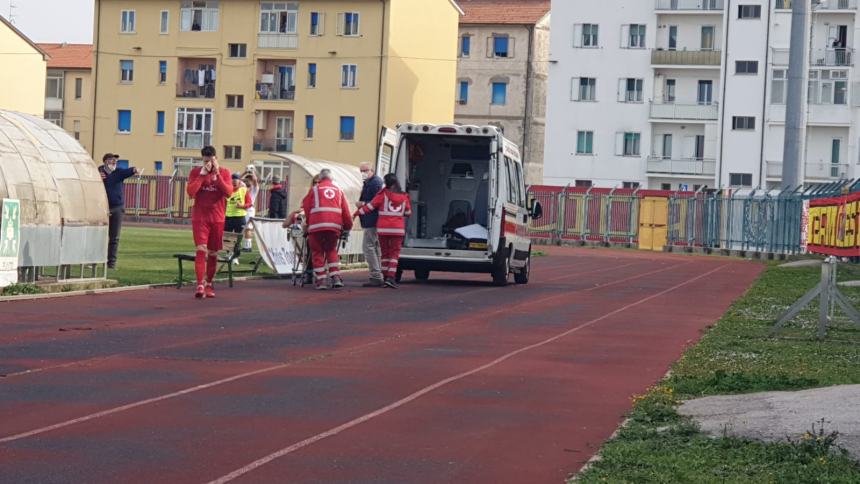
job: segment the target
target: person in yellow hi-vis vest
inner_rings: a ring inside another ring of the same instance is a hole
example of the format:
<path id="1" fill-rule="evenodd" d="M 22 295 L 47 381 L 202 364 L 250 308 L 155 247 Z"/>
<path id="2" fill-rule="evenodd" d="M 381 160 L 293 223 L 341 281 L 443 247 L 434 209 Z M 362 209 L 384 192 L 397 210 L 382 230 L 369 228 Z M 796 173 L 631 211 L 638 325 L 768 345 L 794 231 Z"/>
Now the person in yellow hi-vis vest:
<path id="1" fill-rule="evenodd" d="M 247 188 L 241 180 L 239 175 L 234 173 L 232 176 L 232 181 L 234 190 L 232 195 L 227 199 L 226 204 L 225 232 L 242 233 L 244 227 L 246 222 L 247 209 L 252 205 L 250 194 Z"/>

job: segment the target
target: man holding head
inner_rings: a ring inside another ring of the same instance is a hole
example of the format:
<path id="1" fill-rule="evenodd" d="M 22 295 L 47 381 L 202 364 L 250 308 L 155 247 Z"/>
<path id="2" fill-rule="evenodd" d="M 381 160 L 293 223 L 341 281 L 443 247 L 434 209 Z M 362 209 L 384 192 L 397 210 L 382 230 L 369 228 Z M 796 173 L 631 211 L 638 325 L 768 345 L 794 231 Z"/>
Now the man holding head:
<path id="1" fill-rule="evenodd" d="M 214 298 L 215 294 L 212 284 L 218 265 L 217 252 L 222 249 L 225 219 L 226 201 L 233 193 L 233 186 L 229 170 L 219 166 L 215 148 L 211 146 L 206 146 L 201 150 L 204 166 L 193 168 L 189 176 L 187 188 L 188 195 L 195 200 L 192 210 L 192 229 L 196 247 L 195 268 L 197 280 L 196 298 Z"/>
<path id="2" fill-rule="evenodd" d="M 108 153 L 103 156 L 103 165 L 98 169 L 104 184 L 109 206 L 109 237 L 107 267 L 111 269 L 115 268 L 122 224 L 124 213 L 124 180 L 128 178 L 139 174 L 139 170 L 135 168 L 117 168 L 119 154 Z"/>

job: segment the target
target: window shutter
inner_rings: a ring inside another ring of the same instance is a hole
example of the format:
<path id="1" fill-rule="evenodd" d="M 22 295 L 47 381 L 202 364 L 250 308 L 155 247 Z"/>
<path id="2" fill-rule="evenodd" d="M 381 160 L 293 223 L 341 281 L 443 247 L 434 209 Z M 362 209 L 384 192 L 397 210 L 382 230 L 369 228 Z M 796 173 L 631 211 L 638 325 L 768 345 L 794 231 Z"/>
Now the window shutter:
<path id="1" fill-rule="evenodd" d="M 493 37 L 492 35 L 488 37 L 487 42 L 486 57 L 489 58 L 493 58 L 495 54 L 494 35 Z"/>
<path id="2" fill-rule="evenodd" d="M 621 25 L 621 29 L 620 48 L 629 48 L 629 41 L 630 25 Z"/>
<path id="3" fill-rule="evenodd" d="M 626 102 L 626 79 L 623 78 L 618 80 L 618 85 L 617 100 L 620 102 Z"/>
<path id="4" fill-rule="evenodd" d="M 343 36 L 344 34 L 345 14 L 343 13 L 338 13 L 337 16 L 336 34 L 339 36 Z"/>
<path id="5" fill-rule="evenodd" d="M 573 47 L 578 48 L 583 46 L 582 41 L 583 24 L 574 24 L 573 33 Z"/>
<path id="6" fill-rule="evenodd" d="M 509 37 L 508 40 L 508 58 L 515 58 L 516 48 L 515 50 L 516 43 L 516 39 L 513 37 Z"/>
<path id="7" fill-rule="evenodd" d="M 571 101 L 580 101 L 579 88 L 579 78 L 573 77 L 571 80 L 571 93 L 570 97 Z"/>
<path id="8" fill-rule="evenodd" d="M 352 35 L 360 35 L 360 17 L 359 13 L 355 12 L 357 13 L 353 13 L 353 30 Z"/>
<path id="9" fill-rule="evenodd" d="M 192 16 L 191 11 L 187 9 L 183 9 L 181 12 L 181 31 L 191 31 L 192 23 Z"/>
<path id="10" fill-rule="evenodd" d="M 615 156 L 623 156 L 624 132 L 616 132 L 615 149 Z"/>
<path id="11" fill-rule="evenodd" d="M 219 27 L 218 25 L 219 21 L 219 9 L 212 9 L 208 11 L 208 30 L 217 31 Z"/>
<path id="12" fill-rule="evenodd" d="M 320 35 L 324 35 L 325 33 L 325 13 L 320 12 L 319 14 L 318 12 L 318 34 Z"/>

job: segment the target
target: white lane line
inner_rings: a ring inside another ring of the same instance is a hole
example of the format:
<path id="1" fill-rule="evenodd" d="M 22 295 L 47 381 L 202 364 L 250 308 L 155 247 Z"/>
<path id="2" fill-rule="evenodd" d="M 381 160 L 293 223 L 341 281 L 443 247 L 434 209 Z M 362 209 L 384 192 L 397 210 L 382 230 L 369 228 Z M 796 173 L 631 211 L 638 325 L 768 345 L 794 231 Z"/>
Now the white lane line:
<path id="1" fill-rule="evenodd" d="M 713 274 L 726 266 L 722 266 L 658 293 L 612 311 L 600 317 L 584 323 L 557 335 L 542 341 L 519 349 L 506 354 L 486 364 L 440 381 L 415 392 L 404 398 L 386 406 L 326 431 L 272 453 L 226 475 L 211 481 L 207 484 L 224 484 L 232 481 L 260 467 L 303 448 L 357 426 L 363 423 L 392 411 L 444 386 L 495 366 L 522 353 L 544 346 L 620 313 L 667 294 Z"/>

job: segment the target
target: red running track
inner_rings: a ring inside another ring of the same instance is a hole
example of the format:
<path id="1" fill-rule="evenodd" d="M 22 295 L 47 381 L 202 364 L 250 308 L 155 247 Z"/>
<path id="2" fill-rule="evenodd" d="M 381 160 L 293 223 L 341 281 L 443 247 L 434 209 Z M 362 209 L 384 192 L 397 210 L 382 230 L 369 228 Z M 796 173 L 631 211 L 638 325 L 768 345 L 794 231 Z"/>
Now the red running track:
<path id="1" fill-rule="evenodd" d="M 0 482 L 518 482 L 560 482 L 583 465 L 616 428 L 630 407 L 630 398 L 658 381 L 676 358 L 747 289 L 763 266 L 742 261 L 632 252 L 556 248 L 534 261 L 531 285 L 493 288 L 485 277 L 433 274 L 429 283 L 405 283 L 399 291 L 359 288 L 360 274 L 349 277 L 347 290 L 322 294 L 278 281 L 255 281 L 220 290 L 216 300 L 195 301 L 188 290 L 166 289 L 0 304 Z"/>

